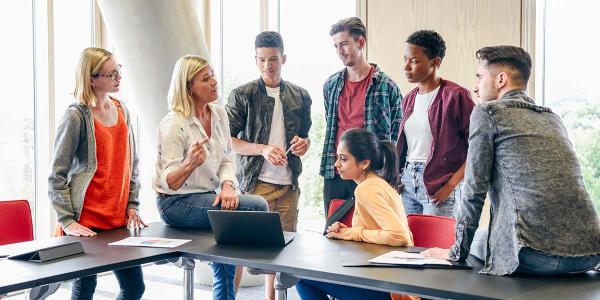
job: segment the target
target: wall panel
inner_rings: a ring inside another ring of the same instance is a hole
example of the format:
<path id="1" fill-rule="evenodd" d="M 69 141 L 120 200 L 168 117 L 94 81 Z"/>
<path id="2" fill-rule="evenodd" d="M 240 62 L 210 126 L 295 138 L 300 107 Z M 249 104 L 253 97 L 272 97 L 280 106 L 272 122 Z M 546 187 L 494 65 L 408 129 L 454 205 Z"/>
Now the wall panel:
<path id="1" fill-rule="evenodd" d="M 522 0 L 429 0 L 425 1 L 417 0 L 378 0 L 376 1 L 367 1 L 366 21 L 368 30 L 367 52 L 369 61 L 378 64 L 400 84 L 402 93 L 405 94 L 414 87 L 405 80 L 403 69 L 403 53 L 406 38 L 413 32 L 420 29 L 431 29 L 440 33 L 446 42 L 447 50 L 440 72 L 443 77 L 456 82 L 471 90 L 474 83 L 476 66 L 475 51 L 484 46 L 505 44 L 521 46 L 521 20 Z"/>

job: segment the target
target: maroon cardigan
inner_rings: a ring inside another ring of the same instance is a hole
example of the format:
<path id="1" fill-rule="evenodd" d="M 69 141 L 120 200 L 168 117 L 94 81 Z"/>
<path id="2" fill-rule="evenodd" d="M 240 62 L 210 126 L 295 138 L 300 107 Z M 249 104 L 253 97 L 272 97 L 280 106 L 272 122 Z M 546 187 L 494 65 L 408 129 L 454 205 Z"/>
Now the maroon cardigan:
<path id="1" fill-rule="evenodd" d="M 466 160 L 468 145 L 470 115 L 475 105 L 468 90 L 451 81 L 441 79 L 439 92 L 430 106 L 428 114 L 433 138 L 431 151 L 427 160 L 424 172 L 424 182 L 427 192 L 431 196 L 450 179 Z M 414 88 L 402 99 L 402 120 L 399 137 L 396 149 L 400 159 L 400 168 L 403 169 L 406 161 L 407 153 L 407 146 L 404 128 L 406 121 L 413 111 L 418 88 Z"/>

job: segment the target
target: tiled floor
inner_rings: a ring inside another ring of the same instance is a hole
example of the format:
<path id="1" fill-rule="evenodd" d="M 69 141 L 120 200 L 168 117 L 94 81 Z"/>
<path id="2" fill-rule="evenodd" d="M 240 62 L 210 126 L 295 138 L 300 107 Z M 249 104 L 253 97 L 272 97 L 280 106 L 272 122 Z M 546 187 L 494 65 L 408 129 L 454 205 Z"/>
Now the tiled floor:
<path id="1" fill-rule="evenodd" d="M 144 267 L 144 274 L 146 289 L 143 299 L 183 299 L 182 281 L 183 277 L 183 270 L 171 264 L 159 265 L 150 264 Z M 98 283 L 94 299 L 115 299 L 118 292 L 118 283 L 112 273 L 102 273 L 98 279 Z M 264 286 L 260 285 L 253 287 L 241 287 L 236 298 L 237 299 L 245 300 L 264 299 Z M 211 286 L 204 285 L 196 282 L 194 294 L 196 299 L 212 299 Z M 70 295 L 71 283 L 63 283 L 57 292 L 46 299 L 55 300 L 70 299 Z M 288 289 L 288 299 L 295 300 L 299 299 L 295 288 Z M 17 293 L 2 299 L 20 300 L 25 298 L 24 293 Z"/>

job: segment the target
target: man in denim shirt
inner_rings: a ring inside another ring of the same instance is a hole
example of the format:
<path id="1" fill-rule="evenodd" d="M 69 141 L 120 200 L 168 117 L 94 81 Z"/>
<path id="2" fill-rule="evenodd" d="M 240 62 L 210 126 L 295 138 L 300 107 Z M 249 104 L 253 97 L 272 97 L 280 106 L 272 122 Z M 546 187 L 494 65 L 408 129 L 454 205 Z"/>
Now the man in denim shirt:
<path id="1" fill-rule="evenodd" d="M 433 257 L 449 259 L 457 261 L 466 259 L 469 253 L 475 232 L 477 228 L 484 200 L 488 191 L 491 204 L 491 215 L 484 268 L 479 272 L 487 274 L 500 275 L 516 273 L 543 274 L 547 275 L 586 272 L 600 263 L 600 219 L 585 188 L 579 164 L 561 119 L 548 108 L 536 105 L 524 92 L 530 73 L 532 63 L 529 54 L 520 48 L 511 46 L 484 47 L 476 53 L 480 63 L 477 74 L 477 84 L 474 90 L 480 101 L 471 115 L 470 132 L 463 200 L 456 229 L 456 241 L 451 249 L 431 249 L 424 253 Z"/>

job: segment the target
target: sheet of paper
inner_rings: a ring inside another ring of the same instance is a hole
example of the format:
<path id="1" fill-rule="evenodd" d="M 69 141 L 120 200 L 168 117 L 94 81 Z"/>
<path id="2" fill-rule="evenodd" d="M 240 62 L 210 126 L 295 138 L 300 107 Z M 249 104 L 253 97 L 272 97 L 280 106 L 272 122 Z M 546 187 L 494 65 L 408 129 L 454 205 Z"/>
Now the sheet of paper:
<path id="1" fill-rule="evenodd" d="M 411 253 L 400 251 L 390 251 L 390 252 L 383 254 L 368 261 L 373 263 L 388 264 L 393 264 L 416 265 L 451 265 L 451 263 L 445 260 L 441 260 L 437 259 L 427 258 L 418 253 Z"/>
<path id="2" fill-rule="evenodd" d="M 178 239 L 173 239 L 154 237 L 129 237 L 115 242 L 109 243 L 110 246 L 123 246 L 146 247 L 169 248 L 174 248 L 182 245 L 192 240 Z"/>

